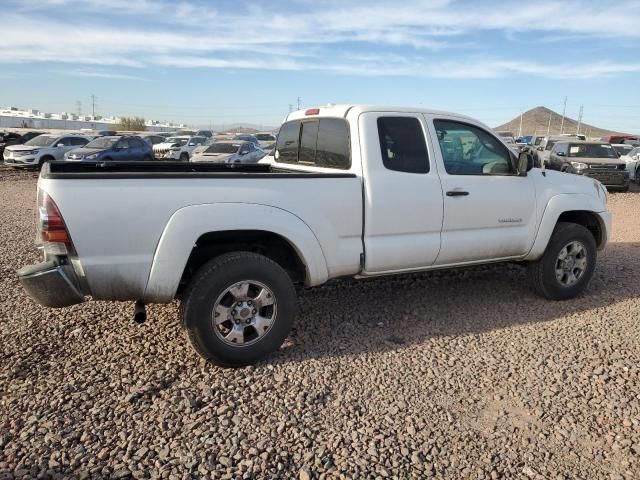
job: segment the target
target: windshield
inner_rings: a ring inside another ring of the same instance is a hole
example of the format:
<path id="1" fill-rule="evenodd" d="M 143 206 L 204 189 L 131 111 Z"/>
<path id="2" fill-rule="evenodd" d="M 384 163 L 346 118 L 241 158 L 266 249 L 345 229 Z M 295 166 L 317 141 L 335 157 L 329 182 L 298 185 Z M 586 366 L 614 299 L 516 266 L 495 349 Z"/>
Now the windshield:
<path id="1" fill-rule="evenodd" d="M 186 144 L 188 140 L 187 138 L 174 137 L 170 137 L 164 142 L 167 143 L 176 144 L 181 146 L 186 145 Z"/>
<path id="2" fill-rule="evenodd" d="M 557 141 L 555 140 L 549 140 L 546 145 L 545 150 L 551 150 L 553 146 L 554 146 Z"/>
<path id="3" fill-rule="evenodd" d="M 613 147 L 618 154 L 619 155 L 626 155 L 630 153 L 633 149 L 633 145 L 623 145 L 625 146 L 619 145 L 621 146 L 613 146 Z"/>
<path id="4" fill-rule="evenodd" d="M 204 151 L 207 153 L 222 153 L 229 154 L 236 153 L 241 145 L 238 144 L 218 143 L 212 145 Z"/>
<path id="5" fill-rule="evenodd" d="M 100 138 L 95 139 L 87 144 L 86 144 L 84 148 L 107 149 L 112 147 L 119 139 L 119 138 L 100 137 Z"/>
<path id="6" fill-rule="evenodd" d="M 572 144 L 569 148 L 569 157 L 580 158 L 618 158 L 618 155 L 611 145 L 607 144 Z"/>
<path id="7" fill-rule="evenodd" d="M 259 141 L 273 141 L 275 140 L 273 135 L 269 134 L 257 134 L 256 137 Z"/>
<path id="8" fill-rule="evenodd" d="M 42 147 L 51 145 L 58 137 L 47 135 L 40 135 L 26 142 L 25 145 L 32 146 Z"/>

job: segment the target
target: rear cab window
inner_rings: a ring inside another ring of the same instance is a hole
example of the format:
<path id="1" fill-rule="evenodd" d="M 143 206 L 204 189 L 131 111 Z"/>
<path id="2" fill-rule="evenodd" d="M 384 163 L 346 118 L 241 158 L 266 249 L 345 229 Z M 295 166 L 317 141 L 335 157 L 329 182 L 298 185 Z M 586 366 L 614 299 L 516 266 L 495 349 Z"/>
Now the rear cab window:
<path id="1" fill-rule="evenodd" d="M 312 119 L 294 120 L 283 124 L 277 138 L 275 156 L 277 162 L 312 166 L 344 170 L 348 170 L 351 166 L 349 126 L 344 118 L 321 117 Z"/>

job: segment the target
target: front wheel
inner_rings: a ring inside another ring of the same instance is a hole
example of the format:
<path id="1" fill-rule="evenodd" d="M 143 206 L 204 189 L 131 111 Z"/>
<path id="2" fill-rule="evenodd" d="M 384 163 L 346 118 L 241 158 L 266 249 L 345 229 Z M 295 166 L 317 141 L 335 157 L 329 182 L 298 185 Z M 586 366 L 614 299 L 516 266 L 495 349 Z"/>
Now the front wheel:
<path id="1" fill-rule="evenodd" d="M 182 318 L 191 344 L 200 355 L 215 364 L 225 367 L 237 367 L 253 363 L 281 346 L 290 331 L 297 309 L 296 293 L 290 277 L 282 267 L 267 257 L 249 252 L 232 252 L 215 258 L 200 268 L 191 281 L 181 304 Z"/>
<path id="2" fill-rule="evenodd" d="M 640 185 L 640 166 L 639 164 L 636 168 L 635 173 L 635 180 L 638 185 Z"/>
<path id="3" fill-rule="evenodd" d="M 188 153 L 182 153 L 179 158 L 180 161 L 183 162 L 187 162 L 189 161 L 189 157 Z"/>
<path id="4" fill-rule="evenodd" d="M 595 240 L 591 232 L 583 226 L 574 223 L 558 222 L 545 251 L 541 259 L 528 263 L 528 273 L 531 284 L 535 292 L 548 299 L 555 300 L 564 300 L 572 298 L 580 294 L 588 285 L 593 275 L 597 257 Z"/>

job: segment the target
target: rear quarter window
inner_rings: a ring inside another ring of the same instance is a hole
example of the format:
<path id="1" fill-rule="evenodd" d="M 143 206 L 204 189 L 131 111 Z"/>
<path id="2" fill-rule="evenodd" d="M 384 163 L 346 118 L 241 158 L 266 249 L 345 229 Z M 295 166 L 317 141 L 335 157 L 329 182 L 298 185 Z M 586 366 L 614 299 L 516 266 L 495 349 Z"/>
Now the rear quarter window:
<path id="1" fill-rule="evenodd" d="M 288 122 L 281 127 L 276 144 L 276 161 L 283 163 L 292 163 L 310 165 L 321 167 L 346 170 L 351 167 L 349 126 L 346 120 L 338 118 L 320 118 L 311 120 L 299 120 Z"/>

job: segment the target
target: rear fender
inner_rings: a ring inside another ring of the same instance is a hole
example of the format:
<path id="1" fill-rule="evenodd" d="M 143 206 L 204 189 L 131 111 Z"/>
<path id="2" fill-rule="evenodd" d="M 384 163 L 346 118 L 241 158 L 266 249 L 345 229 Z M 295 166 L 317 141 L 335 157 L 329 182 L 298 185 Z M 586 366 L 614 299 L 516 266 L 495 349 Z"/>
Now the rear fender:
<path id="1" fill-rule="evenodd" d="M 162 303 L 170 302 L 175 296 L 183 272 L 193 248 L 199 237 L 209 232 L 236 230 L 261 230 L 279 235 L 289 242 L 296 251 L 306 268 L 305 285 L 312 286 L 324 283 L 328 278 L 327 264 L 319 242 L 310 228 L 300 218 L 285 210 L 267 205 L 242 203 L 218 203 L 196 205 L 185 207 L 175 212 L 167 223 L 155 252 L 151 270 L 143 301 Z"/>

